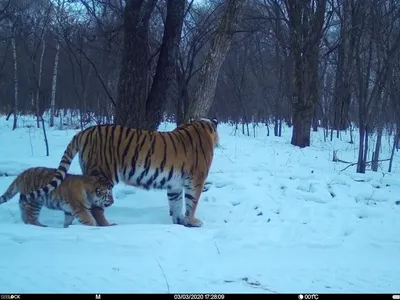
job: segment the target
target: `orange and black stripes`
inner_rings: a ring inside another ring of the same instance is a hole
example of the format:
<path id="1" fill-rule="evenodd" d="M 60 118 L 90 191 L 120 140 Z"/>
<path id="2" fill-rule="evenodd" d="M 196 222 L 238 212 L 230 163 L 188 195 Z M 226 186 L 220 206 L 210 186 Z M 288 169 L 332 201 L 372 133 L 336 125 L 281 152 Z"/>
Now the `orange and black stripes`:
<path id="1" fill-rule="evenodd" d="M 59 186 L 64 179 L 75 155 L 79 153 L 79 159 L 83 175 L 101 176 L 106 181 L 113 185 L 117 184 L 121 181 L 127 184 L 147 189 L 166 189 L 170 191 L 183 190 L 186 183 L 194 189 L 193 195 L 189 193 L 187 199 L 197 203 L 212 162 L 214 148 L 218 142 L 217 120 L 202 119 L 188 124 L 184 124 L 169 132 L 150 131 L 128 128 L 117 125 L 100 125 L 91 127 L 76 134 L 72 139 L 64 153 L 56 174 L 45 187 L 21 196 L 29 200 L 45 195 Z M 189 211 L 190 218 L 194 219 L 196 205 L 192 205 L 193 209 Z M 189 218 L 186 222 L 190 222 Z"/>
<path id="2" fill-rule="evenodd" d="M 113 186 L 103 181 L 100 177 L 66 174 L 65 179 L 57 188 L 42 196 L 29 200 L 25 197 L 20 197 L 19 204 L 21 213 L 21 217 L 24 223 L 40 226 L 44 226 L 39 221 L 39 215 L 43 205 L 49 209 L 64 211 L 65 215 L 64 226 L 68 227 L 76 217 L 84 225 L 96 226 L 96 220 L 91 214 L 90 210 L 92 206 L 107 207 L 113 204 L 112 190 Z M 44 167 L 37 167 L 35 168 L 30 168 L 21 173 L 11 184 L 4 194 L 0 198 L 0 204 L 10 200 L 18 193 L 25 193 L 39 188 L 56 176 L 57 169 L 53 169 Z M 102 226 L 101 222 L 97 222 Z"/>

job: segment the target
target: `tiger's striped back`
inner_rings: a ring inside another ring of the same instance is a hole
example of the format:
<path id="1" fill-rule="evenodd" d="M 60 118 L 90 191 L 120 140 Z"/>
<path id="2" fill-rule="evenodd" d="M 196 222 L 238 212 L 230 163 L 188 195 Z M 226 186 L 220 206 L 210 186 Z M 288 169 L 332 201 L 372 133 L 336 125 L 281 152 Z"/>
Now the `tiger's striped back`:
<path id="1" fill-rule="evenodd" d="M 170 212 L 174 223 L 182 223 L 187 226 L 191 221 L 195 227 L 194 212 L 212 162 L 214 149 L 219 139 L 216 120 L 204 119 L 184 124 L 169 132 L 149 131 L 129 128 L 118 125 L 99 125 L 88 128 L 76 134 L 68 145 L 61 160 L 56 174 L 44 188 L 31 192 L 26 195 L 27 200 L 42 196 L 57 188 L 64 179 L 75 155 L 79 153 L 80 164 L 83 174 L 88 175 L 100 176 L 106 181 L 113 185 L 121 182 L 146 189 L 167 189 L 170 202 Z M 185 195 L 187 205 L 186 218 L 178 212 L 179 208 L 171 204 L 177 193 L 182 193 L 184 188 L 189 191 Z"/>

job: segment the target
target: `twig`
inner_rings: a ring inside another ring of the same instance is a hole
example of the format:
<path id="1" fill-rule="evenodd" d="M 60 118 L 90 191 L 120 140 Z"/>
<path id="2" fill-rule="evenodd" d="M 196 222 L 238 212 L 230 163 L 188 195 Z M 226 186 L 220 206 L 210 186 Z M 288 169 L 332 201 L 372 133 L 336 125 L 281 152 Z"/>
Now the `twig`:
<path id="1" fill-rule="evenodd" d="M 8 206 L 7 208 L 14 221 L 17 222 L 15 217 L 13 213 Z"/>
<path id="2" fill-rule="evenodd" d="M 332 158 L 333 162 L 349 163 L 350 163 L 350 162 L 339 159 L 337 155 L 337 150 L 334 150 L 333 153 L 333 160 Z"/>
<path id="3" fill-rule="evenodd" d="M 46 156 L 49 156 L 49 148 L 47 136 L 45 127 L 45 123 L 43 117 L 41 117 L 42 126 L 43 130 L 44 138 L 46 150 Z"/>
<path id="4" fill-rule="evenodd" d="M 273 293 L 279 294 L 278 293 L 278 292 L 269 288 L 266 286 L 261 284 L 261 283 L 257 281 L 251 282 L 253 281 L 249 281 L 248 277 L 245 277 L 241 279 L 243 281 L 249 286 L 253 288 L 257 288 L 269 291 Z"/>
<path id="5" fill-rule="evenodd" d="M 350 167 L 358 164 L 358 162 L 354 162 L 356 163 L 352 163 L 348 165 L 348 166 L 343 169 L 339 171 L 339 173 L 343 171 L 344 171 Z M 390 161 L 389 160 L 391 159 L 385 159 L 381 160 L 378 160 L 378 162 Z M 369 161 L 365 162 L 365 164 L 369 164 L 373 162 L 372 161 Z"/>
<path id="6" fill-rule="evenodd" d="M 215 240 L 214 242 L 215 246 L 217 250 L 218 254 L 220 254 L 220 251 L 216 242 Z"/>
<path id="7" fill-rule="evenodd" d="M 160 267 L 161 270 L 167 286 L 168 295 L 170 293 L 170 289 L 169 284 L 164 271 L 159 261 L 158 260 L 157 258 L 156 260 L 157 262 L 159 267 Z"/>
<path id="8" fill-rule="evenodd" d="M 31 136 L 31 128 L 29 128 L 29 140 L 31 151 L 31 155 L 33 156 L 34 155 L 33 152 L 33 148 Z"/>
<path id="9" fill-rule="evenodd" d="M 222 154 L 226 157 L 228 158 L 231 163 L 233 163 L 235 162 L 231 159 L 230 158 L 225 152 L 221 149 Z"/>

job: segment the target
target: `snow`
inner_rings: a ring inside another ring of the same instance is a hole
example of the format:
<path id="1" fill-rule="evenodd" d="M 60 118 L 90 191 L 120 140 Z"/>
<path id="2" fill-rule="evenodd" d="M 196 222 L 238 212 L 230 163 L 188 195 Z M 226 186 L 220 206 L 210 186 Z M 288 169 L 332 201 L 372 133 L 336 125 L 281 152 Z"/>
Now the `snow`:
<path id="1" fill-rule="evenodd" d="M 396 152 L 392 174 L 387 172 L 388 162 L 383 162 L 379 172 L 355 173 L 355 166 L 341 172 L 348 164 L 332 162 L 332 151 L 338 149 L 338 156 L 344 160 L 356 162 L 358 144 L 349 144 L 349 136 L 343 133 L 342 138 L 324 142 L 322 131 L 312 133 L 312 147 L 301 149 L 290 145 L 291 128 L 283 127 L 283 137 L 267 136 L 265 126 L 256 126 L 256 136 L 248 137 L 236 132 L 233 126 L 223 123 L 219 127 L 221 147 L 217 149 L 209 177 L 209 190 L 202 194 L 196 215 L 205 224 L 200 228 L 188 228 L 173 224 L 168 213 L 168 203 L 165 191 L 144 191 L 120 184 L 114 188 L 115 204 L 105 210 L 107 218 L 119 225 L 111 227 L 87 227 L 76 222 L 68 228 L 63 228 L 63 212 L 43 209 L 39 220 L 50 227 L 44 228 L 23 224 L 19 212 L 17 196 L 0 207 L 0 293 L 261 293 L 392 293 L 400 291 L 400 206 L 394 203 L 400 200 L 400 152 Z M 78 130 L 47 128 L 51 156 L 46 156 L 42 129 L 36 129 L 33 117 L 23 116 L 20 128 L 12 132 L 12 120 L 6 122 L 4 115 L 0 120 L 0 175 L 0 193 L 3 193 L 18 173 L 29 167 L 38 166 L 56 167 L 69 141 Z M 381 158 L 389 157 L 391 142 L 385 135 Z M 81 173 L 77 157 L 70 168 L 71 173 Z M 174 128 L 173 124 L 163 123 L 159 130 L 168 130 Z"/>

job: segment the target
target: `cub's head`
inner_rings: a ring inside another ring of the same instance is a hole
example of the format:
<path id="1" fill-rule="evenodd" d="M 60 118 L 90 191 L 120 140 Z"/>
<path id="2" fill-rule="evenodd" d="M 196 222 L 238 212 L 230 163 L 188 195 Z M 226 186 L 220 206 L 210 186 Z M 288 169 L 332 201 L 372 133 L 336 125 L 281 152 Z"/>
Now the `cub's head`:
<path id="1" fill-rule="evenodd" d="M 111 206 L 114 202 L 114 200 L 112 192 L 113 185 L 110 184 L 105 182 L 99 178 L 92 176 L 91 181 L 91 186 L 87 188 L 86 192 L 89 200 L 93 205 L 101 207 L 107 207 Z"/>

